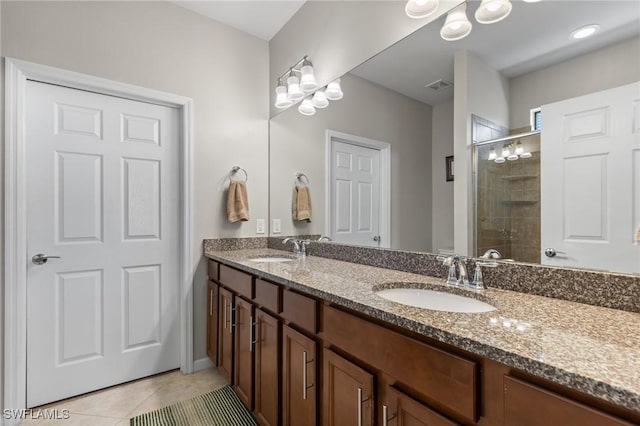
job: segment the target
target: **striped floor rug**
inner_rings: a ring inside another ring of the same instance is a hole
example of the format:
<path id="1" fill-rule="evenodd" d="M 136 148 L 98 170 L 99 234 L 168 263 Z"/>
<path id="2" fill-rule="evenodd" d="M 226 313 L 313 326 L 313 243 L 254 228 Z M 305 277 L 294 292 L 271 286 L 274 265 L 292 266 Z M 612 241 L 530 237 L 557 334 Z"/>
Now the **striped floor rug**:
<path id="1" fill-rule="evenodd" d="M 130 426 L 253 426 L 258 424 L 238 398 L 229 385 L 195 398 L 162 408 L 158 410 L 143 414 L 130 419 Z"/>

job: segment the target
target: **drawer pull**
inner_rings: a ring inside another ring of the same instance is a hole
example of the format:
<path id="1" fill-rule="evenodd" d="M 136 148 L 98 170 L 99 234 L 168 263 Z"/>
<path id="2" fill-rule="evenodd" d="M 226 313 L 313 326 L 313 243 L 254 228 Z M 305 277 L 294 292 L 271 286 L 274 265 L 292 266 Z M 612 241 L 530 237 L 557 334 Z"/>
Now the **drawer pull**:
<path id="1" fill-rule="evenodd" d="M 357 426 L 362 426 L 362 388 L 358 388 L 357 395 L 358 400 L 357 401 L 358 404 L 357 407 L 358 421 Z"/>
<path id="2" fill-rule="evenodd" d="M 383 422 L 382 426 L 388 426 L 388 422 L 391 420 L 395 419 L 396 415 L 391 415 L 393 416 L 389 417 L 388 412 L 388 407 L 385 405 L 383 405 Z"/>
<path id="3" fill-rule="evenodd" d="M 249 344 L 249 348 L 251 353 L 253 350 L 253 345 L 257 342 L 254 338 L 254 328 L 257 327 L 257 322 L 253 322 L 253 318 L 251 315 L 250 320 L 250 325 Z"/>
<path id="4" fill-rule="evenodd" d="M 303 350 L 303 400 L 307 400 L 307 352 Z"/>

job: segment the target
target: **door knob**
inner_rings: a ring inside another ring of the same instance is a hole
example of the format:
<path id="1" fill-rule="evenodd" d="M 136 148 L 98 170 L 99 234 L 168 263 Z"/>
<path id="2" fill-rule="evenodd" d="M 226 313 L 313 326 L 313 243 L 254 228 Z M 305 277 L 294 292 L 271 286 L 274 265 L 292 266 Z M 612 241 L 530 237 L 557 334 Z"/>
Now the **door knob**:
<path id="1" fill-rule="evenodd" d="M 379 236 L 374 236 L 373 239 L 374 242 L 379 242 L 381 241 L 381 237 Z"/>
<path id="2" fill-rule="evenodd" d="M 561 251 L 557 251 L 556 249 L 552 248 L 546 248 L 544 252 L 547 257 L 552 258 L 556 256 L 558 254 L 566 254 L 565 252 Z"/>
<path id="3" fill-rule="evenodd" d="M 39 253 L 41 254 L 37 254 L 32 257 L 32 262 L 37 265 L 42 265 L 46 263 L 47 263 L 48 259 L 56 258 L 60 259 L 60 256 L 49 256 Z"/>

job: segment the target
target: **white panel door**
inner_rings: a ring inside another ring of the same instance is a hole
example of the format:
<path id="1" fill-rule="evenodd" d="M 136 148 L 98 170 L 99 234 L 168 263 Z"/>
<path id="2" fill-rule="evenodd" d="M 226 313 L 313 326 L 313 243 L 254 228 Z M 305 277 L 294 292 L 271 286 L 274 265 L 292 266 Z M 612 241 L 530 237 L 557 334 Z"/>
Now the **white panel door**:
<path id="1" fill-rule="evenodd" d="M 179 367 L 178 311 L 179 307 L 178 262 L 179 115 L 176 109 L 30 81 L 27 85 L 26 125 L 28 257 L 38 254 L 57 256 L 40 265 L 29 262 L 27 287 L 27 405 L 32 407 Z"/>
<path id="2" fill-rule="evenodd" d="M 542 106 L 541 159 L 541 223 L 542 263 L 550 265 L 584 267 L 597 269 L 640 273 L 640 247 L 634 244 L 635 229 L 640 225 L 640 122 L 640 82 Z M 552 248 L 557 254 L 551 257 L 544 250 Z"/>
<path id="3" fill-rule="evenodd" d="M 333 140 L 331 151 L 331 188 L 332 192 L 331 201 L 331 239 L 336 242 L 368 246 L 380 246 L 380 150 L 373 149 Z"/>

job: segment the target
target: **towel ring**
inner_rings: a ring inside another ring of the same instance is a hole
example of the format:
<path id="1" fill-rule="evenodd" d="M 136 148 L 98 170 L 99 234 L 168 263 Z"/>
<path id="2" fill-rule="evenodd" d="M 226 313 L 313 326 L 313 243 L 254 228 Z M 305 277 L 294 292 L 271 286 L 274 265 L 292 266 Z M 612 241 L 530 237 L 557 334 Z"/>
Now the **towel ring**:
<path id="1" fill-rule="evenodd" d="M 233 166 L 229 175 L 230 180 L 233 176 L 234 176 L 240 171 L 244 172 L 245 178 L 243 182 L 246 182 L 248 179 L 248 174 L 246 170 L 241 167 L 237 166 Z"/>
<path id="2" fill-rule="evenodd" d="M 302 183 L 302 184 L 307 185 L 310 183 L 309 179 L 305 174 L 301 172 L 297 172 L 296 175 L 297 182 L 298 181 Z M 305 180 L 302 179 L 304 178 Z M 305 181 L 306 179 L 306 183 Z"/>

